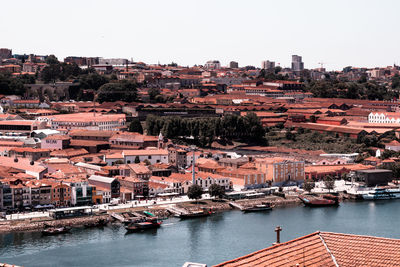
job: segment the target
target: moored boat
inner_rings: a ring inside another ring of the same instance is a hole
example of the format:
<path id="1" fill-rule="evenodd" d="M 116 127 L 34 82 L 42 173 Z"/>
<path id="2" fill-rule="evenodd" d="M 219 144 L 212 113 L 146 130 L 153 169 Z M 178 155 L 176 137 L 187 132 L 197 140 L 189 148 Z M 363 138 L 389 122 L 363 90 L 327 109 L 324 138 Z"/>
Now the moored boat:
<path id="1" fill-rule="evenodd" d="M 395 199 L 399 199 L 400 197 L 400 188 L 391 188 L 375 187 L 375 188 L 367 193 L 362 195 L 362 198 L 365 200 L 382 200 Z"/>
<path id="2" fill-rule="evenodd" d="M 108 220 L 104 219 L 98 219 L 100 220 L 96 220 L 96 221 L 84 224 L 85 229 L 86 228 L 103 227 L 107 225 L 108 224 Z"/>
<path id="3" fill-rule="evenodd" d="M 142 220 L 133 222 L 132 221 L 129 225 L 125 226 L 125 229 L 129 232 L 136 232 L 144 230 L 153 229 L 159 228 L 161 226 L 162 222 L 163 221 L 159 221 L 157 218 L 153 217 L 151 218 L 146 218 Z"/>
<path id="4" fill-rule="evenodd" d="M 48 227 L 42 231 L 42 234 L 47 236 L 54 235 L 62 234 L 70 232 L 71 228 L 69 227 Z"/>
<path id="5" fill-rule="evenodd" d="M 189 211 L 191 212 L 178 214 L 176 216 L 182 219 L 187 219 L 191 218 L 204 217 L 210 216 L 212 213 L 212 211 L 208 209 L 204 208 L 203 209 L 194 211 Z"/>
<path id="6" fill-rule="evenodd" d="M 273 206 L 269 203 L 261 203 L 263 204 L 259 204 L 247 207 L 243 207 L 241 210 L 244 212 L 252 212 L 263 211 L 267 211 L 272 210 Z"/>
<path id="7" fill-rule="evenodd" d="M 322 197 L 320 197 L 309 195 L 298 195 L 299 199 L 303 202 L 305 206 L 316 207 L 331 206 L 335 206 L 339 205 L 339 198 L 336 196 L 330 195 L 326 195 Z"/>

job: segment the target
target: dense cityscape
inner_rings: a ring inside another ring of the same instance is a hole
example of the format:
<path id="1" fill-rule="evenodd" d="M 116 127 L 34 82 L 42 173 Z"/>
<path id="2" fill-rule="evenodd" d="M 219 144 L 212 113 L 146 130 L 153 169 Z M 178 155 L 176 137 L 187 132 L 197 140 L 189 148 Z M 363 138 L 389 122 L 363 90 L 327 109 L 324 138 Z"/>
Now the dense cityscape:
<path id="1" fill-rule="evenodd" d="M 364 68 L 349 66 L 337 71 L 327 71 L 322 62 L 317 69 L 307 69 L 301 55 L 292 55 L 291 67 L 282 67 L 269 60 L 262 60 L 260 66 L 240 66 L 239 62 L 232 61 L 224 65 L 216 59 L 190 67 L 177 64 L 148 64 L 123 58 L 84 57 L 70 56 L 60 60 L 54 55 L 18 54 L 7 48 L 0 48 L 0 202 L 1 218 L 0 231 L 4 233 L 38 231 L 45 235 L 63 234 L 80 227 L 89 228 L 121 223 L 129 233 L 162 226 L 162 220 L 171 216 L 186 218 L 211 216 L 222 211 L 237 209 L 245 212 L 270 210 L 303 203 L 307 206 L 337 206 L 341 202 L 360 200 L 400 199 L 398 183 L 400 176 L 400 117 L 399 113 L 400 67 L 395 65 L 386 67 Z M 346 266 L 346 259 L 334 247 L 363 237 L 365 246 L 371 237 L 318 232 L 289 242 L 285 250 L 300 257 L 302 247 L 319 240 L 335 253 L 340 266 Z M 223 263 L 219 266 L 258 266 L 255 262 L 262 260 L 261 266 L 274 266 L 276 250 L 281 249 L 279 235 L 282 229 L 278 226 L 275 246 L 245 257 Z M 318 260 L 306 258 L 300 266 L 316 261 L 321 266 L 330 266 L 332 259 L 324 255 L 319 246 L 306 252 L 310 255 L 321 253 Z M 370 251 L 366 266 L 392 266 L 399 263 L 398 258 L 389 256 L 390 265 L 373 265 L 377 252 Z M 185 266 L 205 266 L 205 264 L 187 262 Z M 376 238 L 380 243 L 384 247 L 385 239 Z M 391 241 L 398 249 L 400 241 Z M 360 252 L 355 258 L 361 259 L 365 256 Z"/>

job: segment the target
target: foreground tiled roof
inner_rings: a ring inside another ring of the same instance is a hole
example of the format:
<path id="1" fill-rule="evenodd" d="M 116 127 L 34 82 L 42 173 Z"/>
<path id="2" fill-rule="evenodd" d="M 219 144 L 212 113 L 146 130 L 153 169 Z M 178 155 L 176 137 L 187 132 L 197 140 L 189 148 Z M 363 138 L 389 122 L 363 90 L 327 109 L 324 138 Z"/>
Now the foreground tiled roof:
<path id="1" fill-rule="evenodd" d="M 236 266 L 306 266 L 310 267 L 315 266 L 338 266 L 342 267 L 357 266 L 374 266 L 378 267 L 391 266 L 400 266 L 400 239 L 394 239 L 346 234 L 323 232 L 318 232 L 267 248 L 236 259 L 222 263 L 216 266 L 227 266 L 231 267 Z"/>

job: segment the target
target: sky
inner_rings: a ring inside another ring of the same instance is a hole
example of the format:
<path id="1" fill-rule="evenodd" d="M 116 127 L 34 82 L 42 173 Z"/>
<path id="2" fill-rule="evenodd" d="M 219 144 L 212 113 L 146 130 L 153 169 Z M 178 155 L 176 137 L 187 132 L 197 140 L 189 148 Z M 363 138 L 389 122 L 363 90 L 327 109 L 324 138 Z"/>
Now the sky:
<path id="1" fill-rule="evenodd" d="M 341 69 L 346 66 L 367 67 L 386 66 L 396 64 L 400 65 L 400 24 L 398 20 L 400 1 L 396 0 L 273 0 L 139 0 L 2 0 L 0 11 L 0 47 L 11 48 L 14 54 L 36 54 L 41 55 L 54 54 L 61 60 L 67 56 L 95 56 L 107 58 L 126 58 L 151 64 L 175 62 L 183 66 L 202 64 L 209 60 L 219 60 L 223 66 L 234 60 L 241 66 L 252 65 L 260 68 L 262 60 L 271 60 L 283 67 L 290 66 L 292 54 L 302 55 L 305 68 L 318 68 L 321 61 L 328 70 Z"/>

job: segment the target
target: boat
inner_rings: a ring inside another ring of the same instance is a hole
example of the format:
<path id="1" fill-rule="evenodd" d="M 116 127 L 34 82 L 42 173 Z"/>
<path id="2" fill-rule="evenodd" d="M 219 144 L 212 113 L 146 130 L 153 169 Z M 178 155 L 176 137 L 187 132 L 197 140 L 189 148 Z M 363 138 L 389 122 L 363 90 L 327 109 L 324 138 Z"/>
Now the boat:
<path id="1" fill-rule="evenodd" d="M 375 188 L 367 193 L 362 195 L 362 198 L 365 200 L 381 200 L 396 199 L 400 198 L 400 188 L 389 188 L 375 187 Z"/>
<path id="2" fill-rule="evenodd" d="M 263 204 L 259 204 L 247 207 L 243 207 L 241 210 L 244 212 L 252 212 L 263 211 L 267 211 L 272 210 L 273 206 L 269 203 L 261 203 Z"/>
<path id="3" fill-rule="evenodd" d="M 42 234 L 48 236 L 62 234 L 70 232 L 71 228 L 69 227 L 48 227 L 42 231 Z"/>
<path id="4" fill-rule="evenodd" d="M 315 196 L 311 195 L 300 195 L 298 196 L 300 200 L 304 203 L 305 206 L 316 207 L 332 206 L 336 206 L 339 205 L 339 198 L 336 196 L 332 195 L 328 194 L 330 195 L 325 195 L 322 197 Z"/>
<path id="5" fill-rule="evenodd" d="M 136 232 L 151 229 L 155 229 L 160 227 L 162 223 L 162 221 L 159 221 L 158 218 L 154 217 L 150 217 L 152 218 L 144 218 L 140 220 L 132 222 L 129 225 L 125 226 L 125 228 L 129 234 L 131 232 Z"/>
<path id="6" fill-rule="evenodd" d="M 93 222 L 91 222 L 84 224 L 85 229 L 86 228 L 103 227 L 107 225 L 108 224 L 108 220 L 104 219 L 101 219 L 97 220 Z"/>
<path id="7" fill-rule="evenodd" d="M 193 211 L 189 211 L 188 213 L 184 213 L 178 214 L 175 216 L 178 217 L 182 219 L 187 219 L 191 218 L 204 217 L 210 216 L 212 213 L 212 211 L 205 208 L 202 208 L 204 209 Z"/>

